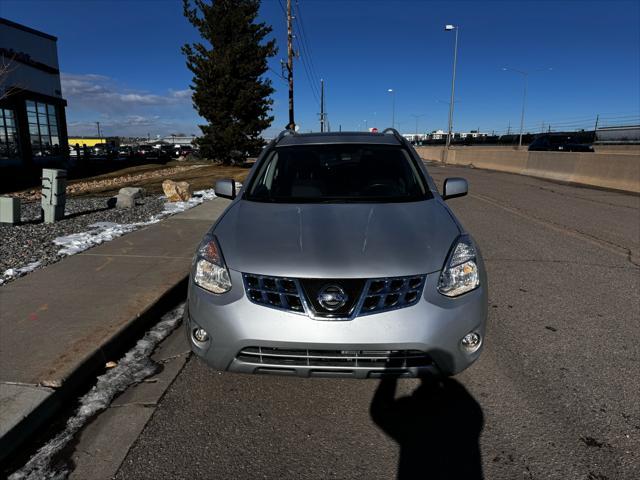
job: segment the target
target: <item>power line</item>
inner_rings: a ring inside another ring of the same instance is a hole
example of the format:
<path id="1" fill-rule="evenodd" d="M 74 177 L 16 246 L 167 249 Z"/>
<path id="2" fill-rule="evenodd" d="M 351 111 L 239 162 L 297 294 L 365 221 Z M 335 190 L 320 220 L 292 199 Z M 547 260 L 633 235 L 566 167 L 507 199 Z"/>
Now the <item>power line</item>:
<path id="1" fill-rule="evenodd" d="M 317 88 L 311 75 L 307 61 L 305 59 L 304 55 L 300 58 L 302 59 L 303 69 L 307 78 L 311 91 L 317 103 L 320 103 L 319 96 L 317 90 Z"/>
<path id="2" fill-rule="evenodd" d="M 299 47 L 299 53 L 302 52 L 301 58 L 309 84 L 316 102 L 320 103 L 320 93 L 317 86 L 319 78 L 314 64 L 310 46 L 302 18 L 302 14 L 298 0 L 296 0 L 296 10 L 297 14 L 294 18 L 295 23 L 298 25 L 296 40 Z"/>
<path id="3" fill-rule="evenodd" d="M 300 7 L 299 1 L 296 0 L 296 7 L 297 13 L 296 20 L 300 28 L 304 45 L 306 46 L 307 54 L 309 58 L 310 68 L 311 66 L 311 72 L 317 81 L 320 76 L 313 60 L 311 45 L 309 41 L 304 21 Z"/>
<path id="4" fill-rule="evenodd" d="M 278 78 L 283 80 L 283 81 L 287 82 L 287 78 L 280 73 L 270 67 L 268 67 L 268 70 L 275 74 Z"/>

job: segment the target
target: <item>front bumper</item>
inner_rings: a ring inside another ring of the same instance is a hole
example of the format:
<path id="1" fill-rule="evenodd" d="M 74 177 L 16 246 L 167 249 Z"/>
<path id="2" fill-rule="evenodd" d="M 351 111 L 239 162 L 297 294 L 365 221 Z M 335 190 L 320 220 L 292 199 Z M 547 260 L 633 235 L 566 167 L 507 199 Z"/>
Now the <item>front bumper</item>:
<path id="1" fill-rule="evenodd" d="M 185 331 L 192 350 L 214 369 L 248 373 L 269 373 L 307 376 L 373 378 L 388 374 L 411 377 L 417 377 L 432 373 L 451 375 L 458 373 L 470 366 L 480 355 L 482 346 L 472 354 L 464 352 L 459 345 L 462 337 L 471 331 L 479 333 L 484 340 L 487 309 L 486 275 L 482 274 L 480 288 L 454 299 L 442 296 L 436 289 L 440 272 L 427 275 L 422 297 L 416 305 L 396 310 L 359 317 L 345 321 L 315 320 L 305 315 L 275 309 L 250 302 L 245 295 L 241 272 L 230 270 L 233 288 L 224 295 L 214 295 L 202 289 L 190 281 L 187 306 L 184 317 Z M 198 342 L 191 333 L 198 327 L 205 328 L 210 338 L 205 342 Z M 425 361 L 417 359 L 422 352 Z M 385 355 L 391 358 L 390 362 L 383 359 Z"/>

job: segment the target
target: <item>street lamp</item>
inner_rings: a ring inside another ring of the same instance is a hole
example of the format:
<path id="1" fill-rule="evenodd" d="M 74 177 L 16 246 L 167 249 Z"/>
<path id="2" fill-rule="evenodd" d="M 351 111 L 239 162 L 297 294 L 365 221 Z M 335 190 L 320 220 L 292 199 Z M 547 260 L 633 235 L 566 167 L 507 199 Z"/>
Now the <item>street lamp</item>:
<path id="1" fill-rule="evenodd" d="M 450 31 L 455 30 L 454 58 L 453 59 L 453 69 L 451 91 L 451 97 L 449 111 L 448 133 L 447 138 L 446 144 L 447 150 L 450 146 L 453 127 L 453 114 L 454 104 L 455 84 L 456 72 L 457 56 L 458 44 L 459 26 L 448 24 L 445 27 L 445 31 Z"/>
<path id="2" fill-rule="evenodd" d="M 522 145 L 522 141 L 524 125 L 525 111 L 526 101 L 528 82 L 528 78 L 529 74 L 541 71 L 549 71 L 553 69 L 549 67 L 537 69 L 530 72 L 528 71 L 524 71 L 508 67 L 502 67 L 502 71 L 511 71 L 519 74 L 523 76 L 524 83 L 523 90 L 523 97 L 522 102 L 521 117 L 519 139 L 518 149 L 521 149 Z"/>
<path id="3" fill-rule="evenodd" d="M 395 128 L 395 91 L 389 87 L 388 92 L 391 93 L 392 99 L 392 128 Z"/>
<path id="4" fill-rule="evenodd" d="M 364 122 L 364 129 L 365 131 L 369 130 L 367 128 L 367 119 L 365 119 Z"/>

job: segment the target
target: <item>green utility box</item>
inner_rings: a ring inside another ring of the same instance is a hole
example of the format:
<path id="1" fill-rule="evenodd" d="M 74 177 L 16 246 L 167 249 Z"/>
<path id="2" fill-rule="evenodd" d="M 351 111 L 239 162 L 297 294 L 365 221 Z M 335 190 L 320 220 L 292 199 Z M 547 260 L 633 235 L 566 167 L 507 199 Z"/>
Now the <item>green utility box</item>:
<path id="1" fill-rule="evenodd" d="M 18 224 L 21 220 L 21 202 L 19 198 L 5 197 L 0 197 L 0 223 Z"/>

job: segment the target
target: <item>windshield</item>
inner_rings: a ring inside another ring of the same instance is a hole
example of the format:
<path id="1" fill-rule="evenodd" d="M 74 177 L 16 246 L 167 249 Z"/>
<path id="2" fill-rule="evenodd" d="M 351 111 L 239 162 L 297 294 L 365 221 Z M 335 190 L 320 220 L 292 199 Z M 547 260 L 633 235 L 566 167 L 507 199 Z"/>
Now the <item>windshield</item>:
<path id="1" fill-rule="evenodd" d="M 333 144 L 329 145 L 312 145 L 276 148 L 261 164 L 245 196 L 246 200 L 266 202 L 299 203 L 325 202 L 330 203 L 355 202 L 404 202 L 424 200 L 431 197 L 417 166 L 406 150 L 399 146 L 346 144 Z"/>

